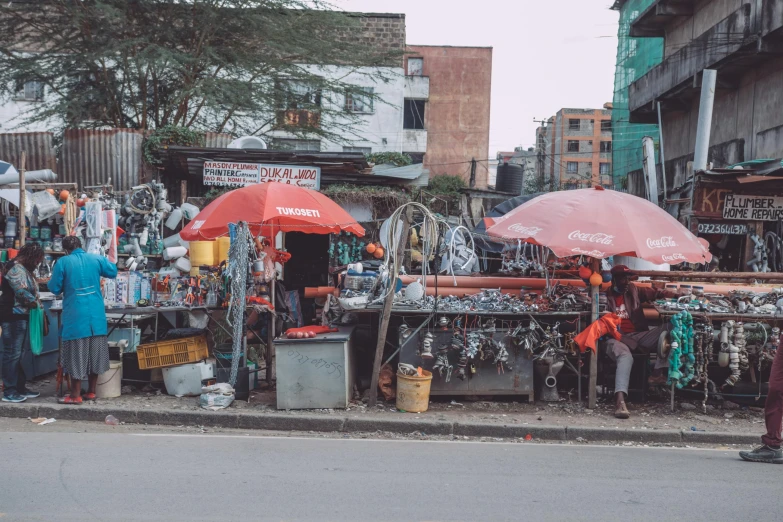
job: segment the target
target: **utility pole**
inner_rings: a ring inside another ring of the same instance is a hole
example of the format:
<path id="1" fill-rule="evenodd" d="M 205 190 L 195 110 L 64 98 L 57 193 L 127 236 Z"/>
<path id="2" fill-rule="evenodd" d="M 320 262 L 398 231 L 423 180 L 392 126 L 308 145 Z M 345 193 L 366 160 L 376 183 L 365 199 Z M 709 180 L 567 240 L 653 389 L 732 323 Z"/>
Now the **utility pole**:
<path id="1" fill-rule="evenodd" d="M 475 158 L 472 158 L 471 163 L 470 177 L 469 186 L 471 188 L 475 188 L 476 184 L 476 172 L 477 162 Z"/>
<path id="2" fill-rule="evenodd" d="M 539 184 L 540 190 L 545 190 L 546 180 L 546 136 L 544 131 L 539 134 L 537 131 L 536 141 L 537 157 L 537 169 L 540 177 Z M 543 119 L 539 120 L 534 117 L 533 122 L 538 123 L 544 130 L 548 121 Z M 553 186 L 550 186 L 550 191 L 553 191 Z M 554 172 L 552 172 L 551 177 L 554 178 Z M 540 136 L 542 139 L 538 140 Z"/>
<path id="3" fill-rule="evenodd" d="M 696 139 L 693 168 L 694 172 L 707 169 L 707 164 L 715 93 L 717 74 L 717 70 L 705 69 L 703 73 Z"/>

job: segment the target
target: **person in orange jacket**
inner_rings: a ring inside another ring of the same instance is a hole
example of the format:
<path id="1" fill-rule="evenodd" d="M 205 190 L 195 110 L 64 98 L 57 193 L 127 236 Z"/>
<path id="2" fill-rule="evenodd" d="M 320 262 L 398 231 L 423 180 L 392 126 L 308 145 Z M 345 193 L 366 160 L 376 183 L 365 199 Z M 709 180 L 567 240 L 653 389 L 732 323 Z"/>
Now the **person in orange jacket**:
<path id="1" fill-rule="evenodd" d="M 615 399 L 616 403 L 615 418 L 628 419 L 630 415 L 625 402 L 628 393 L 628 389 L 633 362 L 632 352 L 649 354 L 656 351 L 661 333 L 670 329 L 669 323 L 650 329 L 644 314 L 643 305 L 660 298 L 670 296 L 654 281 L 652 289 L 633 284 L 631 271 L 626 265 L 617 265 L 612 268 L 612 285 L 606 292 L 608 311 L 617 314 L 621 320 L 620 325 L 621 339 L 608 339 L 606 346 L 606 354 L 616 363 L 615 390 Z M 657 360 L 656 365 L 656 372 L 650 380 L 651 383 L 664 383 L 666 378 L 660 370 L 668 367 L 668 360 Z"/>

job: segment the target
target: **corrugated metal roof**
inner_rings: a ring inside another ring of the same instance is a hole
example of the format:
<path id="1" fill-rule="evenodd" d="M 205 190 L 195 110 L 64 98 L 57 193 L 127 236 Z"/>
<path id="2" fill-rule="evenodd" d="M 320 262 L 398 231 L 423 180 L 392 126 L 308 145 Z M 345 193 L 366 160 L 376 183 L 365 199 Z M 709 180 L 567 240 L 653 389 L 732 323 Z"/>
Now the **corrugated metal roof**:
<path id="1" fill-rule="evenodd" d="M 111 181 L 114 190 L 127 190 L 141 182 L 143 163 L 142 155 L 143 131 L 128 129 L 94 130 L 82 129 L 69 129 L 65 131 L 60 158 L 60 180 L 67 182 L 75 182 L 80 187 L 101 185 Z"/>
<path id="2" fill-rule="evenodd" d="M 8 162 L 20 169 L 21 151 L 26 152 L 26 170 L 35 170 L 50 169 L 57 173 L 56 154 L 53 144 L 53 134 L 49 132 L 36 132 L 32 133 L 6 133 L 0 134 L 0 160 Z"/>

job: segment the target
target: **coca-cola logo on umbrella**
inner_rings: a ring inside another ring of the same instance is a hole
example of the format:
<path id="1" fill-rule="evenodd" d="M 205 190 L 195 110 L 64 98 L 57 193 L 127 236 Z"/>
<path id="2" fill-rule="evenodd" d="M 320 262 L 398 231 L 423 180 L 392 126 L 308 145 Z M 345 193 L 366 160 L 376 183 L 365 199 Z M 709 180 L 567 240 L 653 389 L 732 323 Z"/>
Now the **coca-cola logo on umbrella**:
<path id="1" fill-rule="evenodd" d="M 675 264 L 688 260 L 683 254 L 679 253 L 675 253 L 671 255 L 662 255 L 661 258 L 663 262 L 671 264 Z"/>
<path id="2" fill-rule="evenodd" d="M 537 227 L 530 227 L 520 224 L 513 224 L 508 227 L 508 231 L 514 232 L 520 235 L 528 237 L 534 237 L 544 229 Z"/>
<path id="3" fill-rule="evenodd" d="M 647 247 L 651 249 L 655 249 L 670 248 L 678 246 L 677 245 L 672 236 L 664 236 L 657 239 L 647 238 L 646 243 Z"/>
<path id="4" fill-rule="evenodd" d="M 578 230 L 574 230 L 568 235 L 568 239 L 591 243 L 606 245 L 612 245 L 615 236 L 603 233 L 596 233 L 582 232 Z"/>

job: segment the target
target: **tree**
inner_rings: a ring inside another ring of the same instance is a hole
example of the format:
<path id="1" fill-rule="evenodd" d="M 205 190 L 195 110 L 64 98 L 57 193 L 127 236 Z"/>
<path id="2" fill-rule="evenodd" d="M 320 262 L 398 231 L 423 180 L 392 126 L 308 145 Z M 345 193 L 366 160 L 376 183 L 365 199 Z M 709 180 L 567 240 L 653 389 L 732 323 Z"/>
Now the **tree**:
<path id="1" fill-rule="evenodd" d="M 373 103 L 374 91 L 354 85 L 357 76 L 381 83 L 391 80 L 387 66 L 400 66 L 403 49 L 380 50 L 363 41 L 360 16 L 338 11 L 322 0 L 48 0 L 0 2 L 0 98 L 11 97 L 28 82 L 40 82 L 47 95 L 23 115 L 23 124 L 44 123 L 68 127 L 153 129 L 170 126 L 238 134 L 264 134 L 272 130 L 284 130 L 303 137 L 338 139 L 341 130 L 355 130 L 359 116 L 346 108 L 348 98 L 357 103 Z"/>

